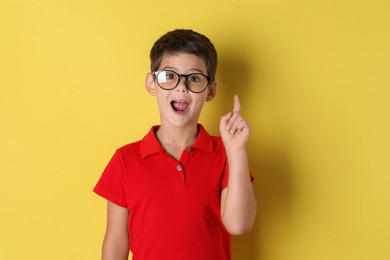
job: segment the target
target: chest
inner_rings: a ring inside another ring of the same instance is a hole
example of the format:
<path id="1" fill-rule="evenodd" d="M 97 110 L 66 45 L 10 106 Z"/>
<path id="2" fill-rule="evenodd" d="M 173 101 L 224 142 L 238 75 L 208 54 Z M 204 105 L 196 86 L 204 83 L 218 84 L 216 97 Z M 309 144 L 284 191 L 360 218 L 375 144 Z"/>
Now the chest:
<path id="1" fill-rule="evenodd" d="M 167 153 L 161 153 L 152 155 L 146 158 L 142 158 L 134 159 L 130 162 L 124 165 L 124 183 L 127 202 L 131 210 L 147 205 L 150 207 L 163 207 L 167 204 L 185 205 L 187 203 L 203 207 L 209 204 L 219 205 L 220 201 L 221 186 L 221 182 L 226 170 L 226 161 L 225 157 L 214 153 L 205 153 L 189 148 L 184 150 L 180 156 L 180 160 L 176 160 Z"/>

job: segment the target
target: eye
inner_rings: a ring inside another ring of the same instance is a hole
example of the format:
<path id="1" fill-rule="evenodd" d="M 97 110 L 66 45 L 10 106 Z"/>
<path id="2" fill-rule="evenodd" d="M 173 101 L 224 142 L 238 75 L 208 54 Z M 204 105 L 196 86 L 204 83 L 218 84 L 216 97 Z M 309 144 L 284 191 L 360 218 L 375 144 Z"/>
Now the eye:
<path id="1" fill-rule="evenodd" d="M 191 83 L 192 82 L 197 83 L 202 81 L 202 75 L 198 74 L 193 74 L 189 76 L 188 79 Z"/>
<path id="2" fill-rule="evenodd" d="M 169 80 L 175 80 L 177 78 L 177 74 L 173 72 L 169 71 L 166 71 L 166 79 Z"/>

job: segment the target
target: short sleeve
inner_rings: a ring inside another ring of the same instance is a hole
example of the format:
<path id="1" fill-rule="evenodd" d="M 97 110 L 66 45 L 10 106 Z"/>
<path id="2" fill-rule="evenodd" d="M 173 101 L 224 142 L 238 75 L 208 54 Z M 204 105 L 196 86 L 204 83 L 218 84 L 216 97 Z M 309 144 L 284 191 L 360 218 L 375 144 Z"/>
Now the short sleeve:
<path id="1" fill-rule="evenodd" d="M 229 171 L 229 166 L 227 161 L 226 159 L 225 163 L 222 176 L 221 186 L 221 190 L 225 189 L 228 185 Z"/>
<path id="2" fill-rule="evenodd" d="M 94 188 L 93 191 L 100 196 L 117 205 L 123 207 L 127 208 L 126 198 L 124 190 L 124 179 L 123 162 L 121 153 L 117 150 L 109 162 L 102 174 L 98 182 Z"/>

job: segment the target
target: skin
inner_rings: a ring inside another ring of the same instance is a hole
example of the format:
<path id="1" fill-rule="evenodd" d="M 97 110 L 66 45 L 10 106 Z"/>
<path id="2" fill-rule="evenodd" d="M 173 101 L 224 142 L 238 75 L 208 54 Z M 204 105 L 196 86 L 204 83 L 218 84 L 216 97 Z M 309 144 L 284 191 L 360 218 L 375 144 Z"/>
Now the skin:
<path id="1" fill-rule="evenodd" d="M 118 206 L 114 203 L 108 202 L 107 207 L 107 222 L 106 231 L 103 243 L 102 252 L 102 260 L 127 260 L 129 253 L 129 237 L 127 225 L 128 221 L 129 213 L 128 209 Z"/>
<path id="2" fill-rule="evenodd" d="M 219 130 L 226 150 L 229 166 L 229 186 L 221 192 L 221 213 L 222 221 L 227 231 L 233 235 L 239 235 L 248 232 L 252 227 L 256 213 L 256 203 L 249 175 L 249 170 L 246 146 L 250 135 L 251 129 L 249 125 L 240 114 L 241 106 L 238 96 L 234 96 L 233 111 L 221 117 Z M 172 90 L 162 90 L 154 80 L 152 73 L 147 73 L 145 83 L 147 92 L 156 98 L 160 115 L 160 127 L 156 134 L 157 138 L 166 151 L 178 161 L 184 148 L 191 145 L 197 137 L 197 125 L 204 103 L 210 101 L 215 97 L 217 89 L 217 82 L 213 81 L 203 93 L 192 93 L 185 86 L 185 79 L 182 79 L 178 86 Z M 127 223 L 130 212 L 126 209 L 109 202 L 108 203 L 107 229 L 103 245 L 103 260 L 110 260 L 127 259 L 129 250 L 128 232 Z M 203 59 L 195 55 L 183 53 L 163 55 L 159 70 L 170 69 L 182 74 L 200 72 L 207 75 L 207 68 Z M 188 103 L 188 108 L 183 112 L 176 112 L 171 105 L 171 101 L 182 101 Z"/>
<path id="3" fill-rule="evenodd" d="M 149 73 L 146 77 L 146 89 L 149 94 L 156 97 L 159 109 L 160 117 L 160 127 L 156 134 L 159 141 L 167 152 L 177 160 L 179 160 L 182 152 L 185 147 L 192 144 L 195 140 L 197 136 L 197 125 L 204 103 L 212 100 L 216 93 L 217 82 L 212 82 L 208 88 L 203 93 L 193 93 L 188 90 L 185 85 L 185 79 L 182 79 L 178 86 L 174 89 L 169 91 L 161 89 L 153 79 L 153 75 Z M 204 60 L 194 55 L 181 53 L 174 55 L 164 55 L 161 62 L 159 69 L 170 69 L 182 74 L 186 74 L 200 72 L 207 75 L 207 69 Z M 171 106 L 171 101 L 183 101 L 188 103 L 189 105 L 185 113 L 177 113 Z"/>
<path id="4" fill-rule="evenodd" d="M 249 177 L 249 170 L 246 146 L 250 133 L 251 129 L 247 122 L 240 115 L 241 106 L 237 94 L 234 98 L 233 112 L 230 112 L 221 117 L 219 130 L 224 143 L 229 163 L 229 186 L 222 191 L 221 198 L 221 214 L 223 223 L 228 232 L 233 235 L 240 235 L 250 231 L 254 222 L 257 208 L 251 182 Z"/>

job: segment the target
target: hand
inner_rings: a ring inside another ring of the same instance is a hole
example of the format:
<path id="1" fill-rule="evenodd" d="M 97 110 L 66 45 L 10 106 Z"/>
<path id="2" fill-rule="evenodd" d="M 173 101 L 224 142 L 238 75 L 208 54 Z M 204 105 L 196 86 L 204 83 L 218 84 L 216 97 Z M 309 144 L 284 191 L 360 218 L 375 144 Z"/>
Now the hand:
<path id="1" fill-rule="evenodd" d="M 227 150 L 239 150 L 246 149 L 246 144 L 249 138 L 250 132 L 251 130 L 249 125 L 243 118 L 240 114 L 241 107 L 239 99 L 235 94 L 234 99 L 233 111 L 228 113 L 221 117 L 220 124 L 220 132 L 222 140 Z"/>

